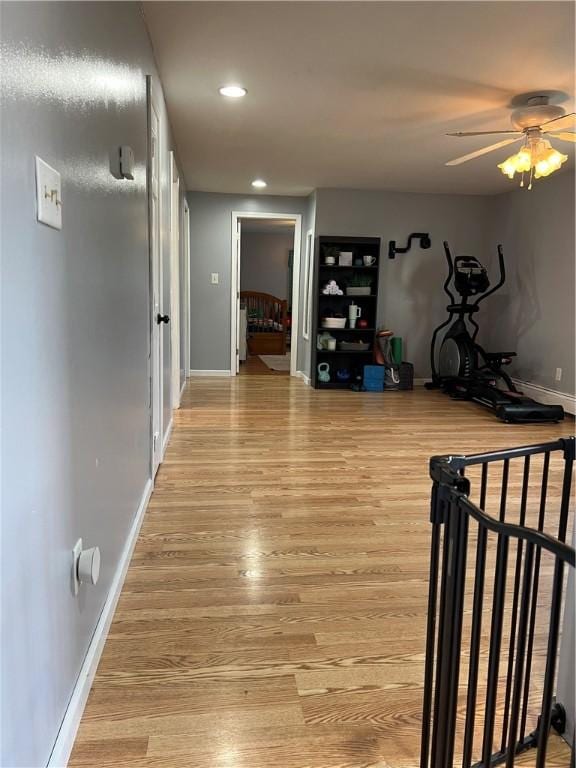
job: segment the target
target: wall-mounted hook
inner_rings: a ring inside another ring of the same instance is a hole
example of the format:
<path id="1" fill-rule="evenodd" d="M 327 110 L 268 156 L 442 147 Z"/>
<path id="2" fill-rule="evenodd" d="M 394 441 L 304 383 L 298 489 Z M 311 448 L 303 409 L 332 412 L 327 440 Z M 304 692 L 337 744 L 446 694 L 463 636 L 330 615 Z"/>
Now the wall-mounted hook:
<path id="1" fill-rule="evenodd" d="M 410 250 L 413 239 L 420 239 L 420 247 L 423 249 L 429 249 L 431 246 L 431 240 L 428 233 L 412 233 L 409 237 L 406 247 L 402 248 L 396 246 L 396 240 L 389 241 L 388 257 L 393 260 L 397 254 L 405 253 Z"/>

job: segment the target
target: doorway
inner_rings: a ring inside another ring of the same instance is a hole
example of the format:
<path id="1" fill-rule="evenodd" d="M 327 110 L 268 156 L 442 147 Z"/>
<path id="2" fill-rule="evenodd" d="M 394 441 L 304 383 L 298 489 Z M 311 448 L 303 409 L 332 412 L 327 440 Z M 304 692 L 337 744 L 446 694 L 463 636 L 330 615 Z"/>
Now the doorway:
<path id="1" fill-rule="evenodd" d="M 297 375 L 300 286 L 300 262 L 301 216 L 297 214 L 233 212 L 232 218 L 231 343 L 231 375 L 242 374 Z"/>

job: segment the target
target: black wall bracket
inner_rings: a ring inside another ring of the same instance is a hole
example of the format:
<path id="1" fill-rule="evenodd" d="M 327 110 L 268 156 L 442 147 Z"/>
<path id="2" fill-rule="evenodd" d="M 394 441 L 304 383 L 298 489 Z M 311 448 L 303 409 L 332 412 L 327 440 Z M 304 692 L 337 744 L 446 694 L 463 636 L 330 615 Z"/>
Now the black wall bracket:
<path id="1" fill-rule="evenodd" d="M 420 239 L 420 247 L 423 249 L 429 249 L 431 246 L 431 240 L 428 233 L 411 233 L 405 248 L 397 247 L 395 240 L 390 241 L 389 244 L 388 255 L 389 259 L 394 259 L 396 255 L 408 252 L 410 250 L 413 239 Z"/>

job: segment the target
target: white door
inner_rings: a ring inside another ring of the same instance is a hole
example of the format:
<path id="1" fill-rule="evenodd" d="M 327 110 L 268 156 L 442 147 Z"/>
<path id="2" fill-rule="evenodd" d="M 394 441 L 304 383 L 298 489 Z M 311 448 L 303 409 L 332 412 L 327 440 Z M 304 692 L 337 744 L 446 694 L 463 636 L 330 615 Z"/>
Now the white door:
<path id="1" fill-rule="evenodd" d="M 240 312 L 240 292 L 241 288 L 240 281 L 240 272 L 241 260 L 240 256 L 241 250 L 241 220 L 237 219 L 237 227 L 235 235 L 236 241 L 236 251 L 234 263 L 236 292 L 235 309 L 235 335 L 233 349 L 235 349 L 235 362 L 231 371 L 232 375 L 236 375 L 239 371 L 239 356 L 240 342 L 239 338 L 240 328 L 239 316 Z"/>
<path id="2" fill-rule="evenodd" d="M 183 360 L 185 378 L 190 375 L 190 214 L 188 204 L 184 201 L 184 229 L 183 233 L 184 241 L 184 286 L 181 294 L 183 298 L 184 305 L 183 320 L 184 326 L 182 330 L 183 336 L 184 362 Z"/>
<path id="3" fill-rule="evenodd" d="M 170 311 L 171 367 L 171 399 L 172 409 L 180 408 L 180 393 L 181 389 L 180 382 L 180 210 L 179 177 L 174 154 L 170 151 L 171 183 L 171 228 L 170 291 L 171 307 Z"/>
<path id="4" fill-rule="evenodd" d="M 150 224 L 151 248 L 152 311 L 151 326 L 151 394 L 152 416 L 152 469 L 154 477 L 161 461 L 162 449 L 162 329 L 161 297 L 162 293 L 162 277 L 160 247 L 160 186 L 159 177 L 160 173 L 159 150 L 159 120 L 152 103 L 150 109 L 151 116 L 150 157 L 150 210 L 151 220 Z"/>

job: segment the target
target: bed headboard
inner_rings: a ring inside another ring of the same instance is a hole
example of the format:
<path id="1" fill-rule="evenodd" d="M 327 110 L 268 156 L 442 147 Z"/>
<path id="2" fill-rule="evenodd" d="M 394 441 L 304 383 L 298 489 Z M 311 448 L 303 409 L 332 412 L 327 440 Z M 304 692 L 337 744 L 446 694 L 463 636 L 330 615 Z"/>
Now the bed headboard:
<path id="1" fill-rule="evenodd" d="M 287 300 L 279 298 L 267 293 L 252 291 L 241 291 L 240 296 L 241 303 L 246 307 L 248 323 L 252 321 L 262 325 L 264 330 L 267 325 L 264 321 L 270 321 L 281 326 L 284 330 L 286 328 L 287 306 Z M 272 326 L 268 330 L 279 330 Z"/>

